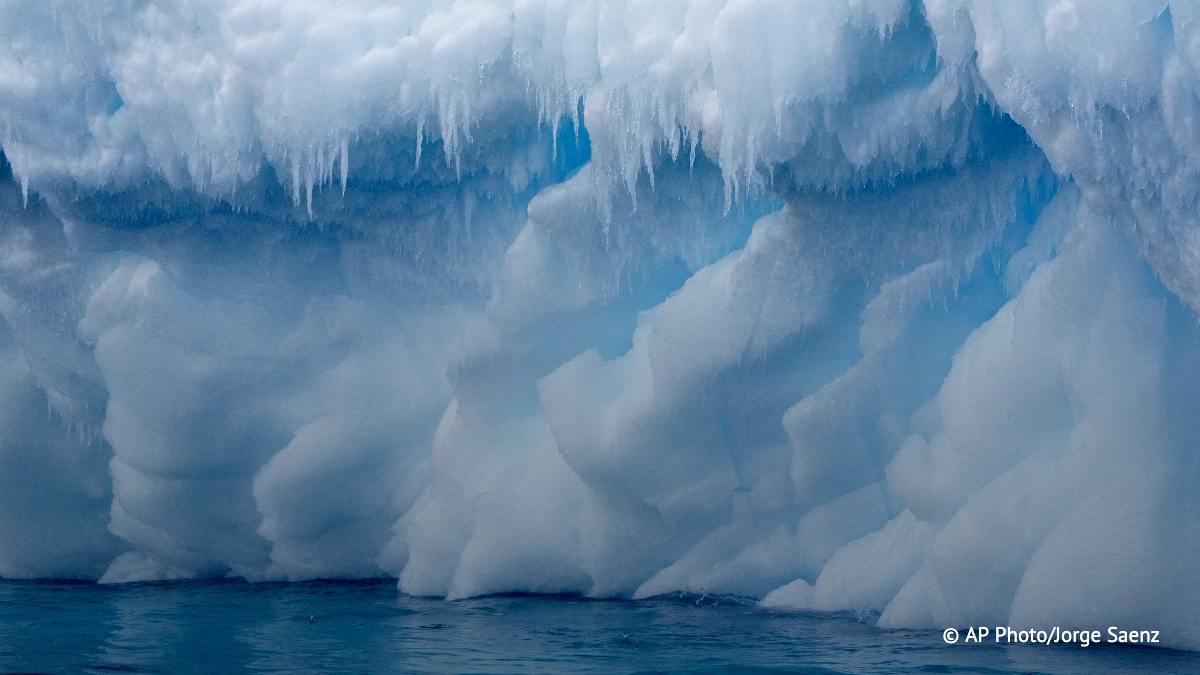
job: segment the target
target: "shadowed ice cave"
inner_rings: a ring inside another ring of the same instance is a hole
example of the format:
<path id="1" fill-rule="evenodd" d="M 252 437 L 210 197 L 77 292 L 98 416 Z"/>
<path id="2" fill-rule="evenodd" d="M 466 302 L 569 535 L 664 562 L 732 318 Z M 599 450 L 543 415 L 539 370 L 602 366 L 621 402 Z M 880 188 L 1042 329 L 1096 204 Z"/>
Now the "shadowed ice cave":
<path id="1" fill-rule="evenodd" d="M 1200 495 L 1200 10 L 1193 2 L 803 2 L 485 0 L 405 3 L 179 2 L 9 2 L 0 11 L 0 577 L 97 579 L 106 582 L 233 576 L 253 581 L 396 576 L 401 592 L 454 598 L 510 591 L 641 598 L 676 591 L 746 595 L 776 609 L 877 611 L 882 627 L 1104 625 L 1159 628 L 1169 646 L 1200 649 Z"/>

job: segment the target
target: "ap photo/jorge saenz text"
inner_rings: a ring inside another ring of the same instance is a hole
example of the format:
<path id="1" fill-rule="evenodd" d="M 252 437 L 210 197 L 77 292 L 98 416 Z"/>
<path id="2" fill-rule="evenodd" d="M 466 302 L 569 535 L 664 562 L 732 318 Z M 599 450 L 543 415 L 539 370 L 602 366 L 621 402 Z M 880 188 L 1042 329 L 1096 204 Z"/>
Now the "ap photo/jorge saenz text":
<path id="1" fill-rule="evenodd" d="M 1200 673 L 1200 0 L 0 0 L 0 673 L 404 673 L 415 672 Z"/>

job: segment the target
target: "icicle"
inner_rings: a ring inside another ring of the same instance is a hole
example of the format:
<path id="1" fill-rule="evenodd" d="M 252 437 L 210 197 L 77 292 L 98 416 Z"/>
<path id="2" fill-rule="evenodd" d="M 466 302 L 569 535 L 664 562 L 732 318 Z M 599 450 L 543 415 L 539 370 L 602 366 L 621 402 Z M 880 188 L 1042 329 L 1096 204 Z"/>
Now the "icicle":
<path id="1" fill-rule="evenodd" d="M 18 178 L 21 191 L 23 208 L 28 209 L 29 178 L 27 169 L 29 165 L 25 152 L 18 150 L 10 150 L 10 167 L 13 175 Z M 8 139 L 6 145 L 11 146 L 12 142 L 11 133 L 10 129 L 7 135 Z"/>
<path id="2" fill-rule="evenodd" d="M 419 117 L 417 129 L 416 139 L 414 173 L 419 170 L 420 163 L 423 149 L 424 137 L 425 115 L 423 114 Z"/>
<path id="3" fill-rule="evenodd" d="M 554 116 L 550 124 L 551 128 L 552 158 L 551 156 L 552 161 L 557 161 L 557 139 L 560 122 L 560 116 Z"/>
<path id="4" fill-rule="evenodd" d="M 292 190 L 293 206 L 298 207 L 300 203 L 300 190 L 301 186 L 300 165 L 299 158 L 293 157 L 291 162 L 292 184 Z"/>
<path id="5" fill-rule="evenodd" d="M 652 157 L 652 148 L 653 142 L 646 140 L 642 144 L 642 157 L 644 165 L 648 175 L 651 190 L 655 190 L 655 174 Z"/>
<path id="6" fill-rule="evenodd" d="M 344 197 L 346 192 L 348 177 L 348 138 L 341 137 L 339 147 L 339 162 L 340 184 L 342 196 Z"/>
<path id="7" fill-rule="evenodd" d="M 456 108 L 453 97 L 449 97 L 447 101 L 440 105 L 441 110 L 439 123 L 443 146 L 443 153 L 447 166 L 454 161 L 455 149 L 457 142 Z"/>
<path id="8" fill-rule="evenodd" d="M 464 95 L 462 105 L 463 110 L 461 119 L 462 137 L 466 143 L 470 143 L 474 140 L 471 132 L 472 104 L 472 97 L 468 95 Z"/>
<path id="9" fill-rule="evenodd" d="M 313 220 L 313 209 L 312 204 L 315 178 L 311 168 L 306 173 L 306 203 L 307 213 L 309 220 Z"/>

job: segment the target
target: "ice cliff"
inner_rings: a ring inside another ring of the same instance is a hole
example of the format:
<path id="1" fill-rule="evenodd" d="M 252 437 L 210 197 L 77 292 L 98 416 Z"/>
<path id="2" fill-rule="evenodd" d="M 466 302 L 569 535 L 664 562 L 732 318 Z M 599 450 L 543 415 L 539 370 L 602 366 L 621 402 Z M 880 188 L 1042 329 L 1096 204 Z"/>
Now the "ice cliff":
<path id="1" fill-rule="evenodd" d="M 637 597 L 684 590 L 758 597 L 769 608 L 876 611 L 885 628 L 983 624 L 1161 629 L 1168 645 L 1200 650 L 1200 86 L 1200 3 L 1156 1 L 774 0 L 142 1 L 9 0 L 0 7 L 0 577 L 84 577 L 108 582 L 232 575 L 252 580 L 394 575 L 405 593 L 455 597 L 510 591 Z"/>

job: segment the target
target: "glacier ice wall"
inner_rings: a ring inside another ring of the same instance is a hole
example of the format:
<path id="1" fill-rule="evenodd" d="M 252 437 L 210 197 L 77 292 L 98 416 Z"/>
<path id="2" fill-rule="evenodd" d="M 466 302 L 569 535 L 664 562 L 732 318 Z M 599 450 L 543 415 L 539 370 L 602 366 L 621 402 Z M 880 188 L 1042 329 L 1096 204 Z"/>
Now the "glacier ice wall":
<path id="1" fill-rule="evenodd" d="M 343 2 L 7 2 L 0 9 L 0 577 L 81 577 L 109 582 L 230 575 L 255 580 L 395 575 L 403 592 L 451 597 L 514 591 L 641 597 L 677 591 L 751 595 L 770 608 L 875 611 L 884 627 L 984 624 L 1154 627 L 1174 646 L 1200 649 L 1200 497 L 1200 11 L 1195 2 L 658 0 Z"/>

